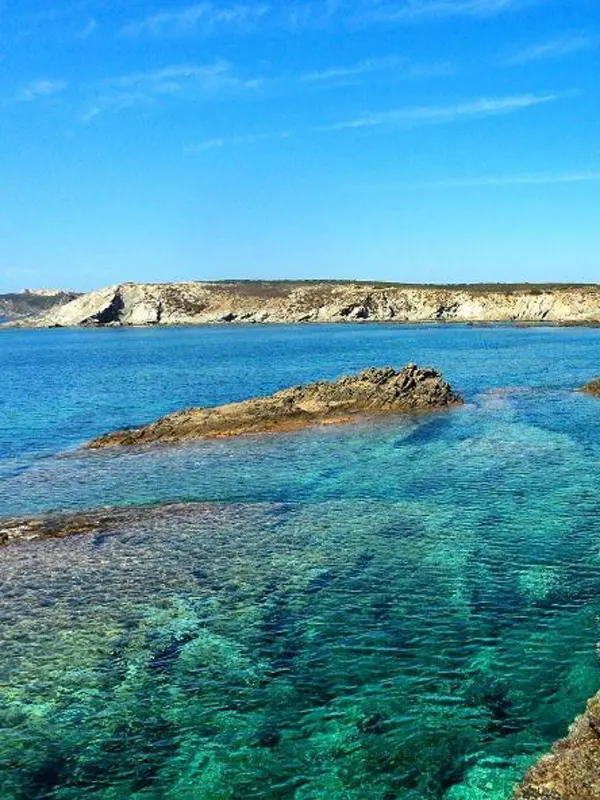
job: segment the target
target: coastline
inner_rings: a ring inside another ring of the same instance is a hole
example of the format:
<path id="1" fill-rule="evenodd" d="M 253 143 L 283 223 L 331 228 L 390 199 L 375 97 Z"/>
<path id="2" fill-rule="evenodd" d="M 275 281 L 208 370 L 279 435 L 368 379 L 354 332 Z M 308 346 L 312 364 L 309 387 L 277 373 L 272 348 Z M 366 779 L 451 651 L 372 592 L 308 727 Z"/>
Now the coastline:
<path id="1" fill-rule="evenodd" d="M 155 324 L 151 323 L 129 324 L 83 325 L 79 324 L 67 325 L 56 325 L 45 327 L 32 320 L 23 319 L 15 320 L 8 319 L 0 320 L 0 333 L 4 330 L 46 331 L 104 330 L 193 329 L 244 328 L 252 329 L 257 327 L 322 328 L 329 326 L 344 327 L 363 327 L 434 328 L 457 327 L 481 329 L 500 328 L 527 329 L 531 328 L 550 329 L 562 329 L 575 328 L 600 329 L 600 319 L 576 321 L 567 319 L 554 321 L 542 320 L 519 320 L 499 318 L 495 320 L 449 319 L 401 320 L 391 319 L 299 321 L 244 321 L 180 322 Z"/>
<path id="2" fill-rule="evenodd" d="M 10 325 L 17 327 L 132 327 L 210 324 L 262 324 L 355 323 L 378 322 L 398 324 L 448 323 L 477 324 L 519 324 L 600 325 L 600 289 L 596 286 L 577 287 L 559 286 L 451 286 L 445 287 L 349 282 L 240 282 L 219 283 L 143 284 L 125 283 L 108 287 L 80 296 L 66 304 L 56 306 L 40 316 L 16 319 Z"/>

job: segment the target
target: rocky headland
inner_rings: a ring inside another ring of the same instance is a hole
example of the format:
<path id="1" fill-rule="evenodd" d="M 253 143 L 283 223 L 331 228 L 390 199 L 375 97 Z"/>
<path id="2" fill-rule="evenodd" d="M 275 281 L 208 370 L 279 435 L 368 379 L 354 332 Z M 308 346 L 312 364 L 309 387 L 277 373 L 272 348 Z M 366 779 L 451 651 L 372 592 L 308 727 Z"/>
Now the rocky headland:
<path id="1" fill-rule="evenodd" d="M 232 281 L 228 282 L 194 282 L 171 284 L 145 284 L 123 283 L 83 295 L 61 307 L 55 307 L 35 318 L 26 320 L 25 324 L 36 327 L 182 325 L 205 324 L 375 322 L 458 322 L 491 323 L 496 322 L 574 324 L 600 324 L 600 286 L 526 285 L 488 285 L 436 286 L 330 281 Z"/>
<path id="2" fill-rule="evenodd" d="M 39 290 L 27 289 L 17 293 L 0 294 L 0 317 L 24 323 L 30 318 L 34 320 L 31 324 L 36 326 L 40 316 L 48 313 L 60 306 L 64 306 L 75 300 L 79 295 L 75 293 L 58 290 Z"/>
<path id="3" fill-rule="evenodd" d="M 514 800 L 600 800 L 600 693 L 588 702 L 587 711 L 573 723 L 567 737 L 555 745 L 551 753 L 540 760 L 530 771 L 514 795 Z"/>
<path id="4" fill-rule="evenodd" d="M 346 376 L 332 382 L 324 381 L 282 390 L 272 395 L 210 408 L 194 408 L 171 414 L 147 426 L 110 433 L 91 442 L 87 448 L 94 449 L 123 445 L 140 445 L 152 443 L 170 443 L 202 438 L 215 438 L 241 435 L 290 431 L 314 425 L 349 422 L 358 414 L 404 412 L 438 409 L 461 404 L 462 400 L 435 370 L 410 364 L 398 372 L 393 368 L 370 368 L 354 376 Z"/>

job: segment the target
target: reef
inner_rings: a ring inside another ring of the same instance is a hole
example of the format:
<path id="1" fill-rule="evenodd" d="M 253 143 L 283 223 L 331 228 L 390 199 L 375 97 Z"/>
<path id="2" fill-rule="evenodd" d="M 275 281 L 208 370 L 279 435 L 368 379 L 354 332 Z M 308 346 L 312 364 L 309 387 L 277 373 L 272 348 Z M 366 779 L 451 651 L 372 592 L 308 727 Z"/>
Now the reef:
<path id="1" fill-rule="evenodd" d="M 552 751 L 533 767 L 514 794 L 514 800 L 600 800 L 600 693 L 588 702 L 586 712 L 574 722 L 567 737 L 555 745 Z"/>
<path id="2" fill-rule="evenodd" d="M 367 369 L 355 376 L 345 376 L 331 382 L 324 381 L 285 389 L 272 395 L 210 408 L 193 408 L 172 414 L 144 427 L 122 430 L 99 437 L 88 445 L 89 450 L 121 445 L 139 445 L 151 443 L 170 443 L 202 438 L 217 438 L 241 435 L 290 431 L 316 425 L 351 422 L 359 414 L 411 412 L 445 408 L 462 404 L 463 400 L 435 369 L 409 364 L 399 371 L 392 367 Z"/>
<path id="3" fill-rule="evenodd" d="M 58 539 L 70 536 L 86 534 L 105 536 L 117 533 L 134 525 L 147 524 L 152 520 L 167 518 L 177 518 L 177 515 L 214 511 L 214 507 L 208 503 L 157 503 L 138 506 L 118 507 L 109 507 L 93 510 L 53 513 L 29 517 L 0 518 L 0 546 L 21 542 L 45 539 Z"/>
<path id="4" fill-rule="evenodd" d="M 60 538 L 71 535 L 90 533 L 104 533 L 115 527 L 120 522 L 124 522 L 133 515 L 138 516 L 148 515 L 148 508 L 134 508 L 132 509 L 106 509 L 81 513 L 69 513 L 49 514 L 36 517 L 24 518 L 10 518 L 0 519 L 0 546 L 18 542 L 28 541 L 38 539 L 49 539 Z"/>

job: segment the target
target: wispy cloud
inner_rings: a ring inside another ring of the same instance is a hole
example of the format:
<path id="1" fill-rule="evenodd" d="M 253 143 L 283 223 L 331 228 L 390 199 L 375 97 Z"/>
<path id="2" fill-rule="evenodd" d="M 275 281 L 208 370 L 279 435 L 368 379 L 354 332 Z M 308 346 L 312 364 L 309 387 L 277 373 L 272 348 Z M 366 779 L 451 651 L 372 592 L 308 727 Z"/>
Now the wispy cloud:
<path id="1" fill-rule="evenodd" d="M 304 129 L 303 135 L 344 130 L 378 128 L 383 127 L 387 129 L 410 128 L 423 125 L 444 124 L 462 120 L 512 113 L 527 108 L 556 101 L 570 95 L 553 93 L 540 95 L 527 94 L 491 99 L 481 99 L 457 105 L 412 107 L 390 110 L 328 125 Z M 186 148 L 186 153 L 197 153 L 224 148 L 225 146 L 255 144 L 270 140 L 292 138 L 295 134 L 289 131 L 262 134 L 213 138 L 197 143 Z M 436 182 L 428 186 L 476 185 L 497 185 L 504 179 L 492 178 L 478 179 L 476 184 L 469 180 Z M 518 177 L 522 183 L 544 182 L 548 176 L 531 175 Z M 562 182 L 582 180 L 584 174 L 589 181 L 590 173 L 562 175 Z M 429 184 L 418 184 L 423 187 Z"/>
<path id="2" fill-rule="evenodd" d="M 262 78 L 244 78 L 238 75 L 230 62 L 223 60 L 206 65 L 169 65 L 157 70 L 139 72 L 107 79 L 94 89 L 94 99 L 84 116 L 84 121 L 88 122 L 104 112 L 116 112 L 139 106 L 156 106 L 160 101 L 176 96 L 193 100 L 199 98 L 211 99 L 226 97 L 257 90 L 263 83 Z"/>
<path id="3" fill-rule="evenodd" d="M 186 154 L 192 154 L 220 149 L 224 147 L 228 144 L 228 140 L 224 138 L 214 138 L 202 141 L 192 145 L 187 146 L 184 150 Z"/>
<path id="4" fill-rule="evenodd" d="M 433 20 L 457 17 L 491 17 L 509 11 L 516 10 L 533 2 L 543 2 L 543 0 L 406 0 L 400 3 L 387 0 L 376 0 L 372 2 L 364 3 L 364 18 L 381 22 L 404 22 Z"/>
<path id="5" fill-rule="evenodd" d="M 67 89 L 67 82 L 63 80 L 40 79 L 30 83 L 24 87 L 15 99 L 16 101 L 29 102 L 59 94 Z"/>
<path id="6" fill-rule="evenodd" d="M 532 107 L 557 101 L 565 96 L 557 93 L 537 94 L 530 93 L 496 98 L 483 98 L 465 103 L 450 105 L 419 106 L 395 109 L 372 113 L 328 126 L 330 130 L 339 130 L 384 127 L 392 128 L 403 127 L 413 127 L 421 125 L 444 124 L 467 119 L 478 118 L 511 113 Z"/>
<path id="7" fill-rule="evenodd" d="M 452 65 L 446 62 L 414 64 L 399 56 L 384 57 L 365 59 L 357 63 L 345 66 L 335 66 L 305 73 L 300 76 L 300 82 L 317 85 L 323 85 L 353 82 L 365 76 L 377 73 L 394 71 L 399 77 L 416 78 L 441 77 L 454 74 L 454 69 Z"/>
<path id="8" fill-rule="evenodd" d="M 94 19 L 90 19 L 85 25 L 78 33 L 78 38 L 83 40 L 87 39 L 95 32 L 98 27 L 98 22 Z"/>
<path id="9" fill-rule="evenodd" d="M 441 62 L 423 63 L 412 64 L 408 69 L 406 74 L 410 77 L 417 78 L 423 78 L 446 77 L 455 75 L 457 71 L 454 65 L 449 62 Z"/>
<path id="10" fill-rule="evenodd" d="M 128 24 L 122 28 L 121 33 L 127 36 L 135 36 L 145 34 L 157 36 L 180 36 L 200 30 L 206 33 L 211 33 L 220 28 L 236 29 L 240 30 L 255 24 L 270 11 L 270 7 L 266 5 L 248 5 L 236 4 L 228 6 L 218 5 L 211 2 L 203 2 L 173 10 L 167 10 L 159 12 Z"/>
<path id="11" fill-rule="evenodd" d="M 552 0 L 307 0 L 288 3 L 255 0 L 249 3 L 235 2 L 225 5 L 209 0 L 173 9 L 168 7 L 138 20 L 133 20 L 122 28 L 121 33 L 127 36 L 151 35 L 156 36 L 179 36 L 197 32 L 208 34 L 223 30 L 242 31 L 247 32 L 265 25 L 273 27 L 299 29 L 321 27 L 334 24 L 355 25 L 414 23 L 464 17 L 484 18 L 491 17 L 532 5 L 543 4 Z"/>
<path id="12" fill-rule="evenodd" d="M 213 150 L 218 150 L 225 147 L 236 146 L 250 146 L 270 141 L 291 139 L 293 135 L 290 131 L 277 131 L 267 133 L 209 139 L 187 146 L 184 151 L 188 154 L 196 154 Z"/>
<path id="13" fill-rule="evenodd" d="M 592 183 L 600 182 L 600 170 L 595 171 L 520 174 L 499 176 L 485 176 L 465 178 L 457 178 L 418 183 L 409 183 L 395 187 L 387 187 L 400 190 L 411 189 L 423 189 L 466 188 L 514 186 Z"/>
<path id="14" fill-rule="evenodd" d="M 103 0 L 69 0 L 69 2 L 43 3 L 38 3 L 39 10 L 16 13 L 16 8 L 19 4 L 15 4 L 15 13 L 11 15 L 13 30 L 12 34 L 16 41 L 32 37 L 65 41 L 87 39 L 99 25 L 93 17 L 93 13 L 97 10 L 99 5 L 107 5 Z M 24 3 L 19 5 L 29 5 Z"/>
<path id="15" fill-rule="evenodd" d="M 321 83 L 358 77 L 366 74 L 393 69 L 400 66 L 403 60 L 397 56 L 389 56 L 380 58 L 366 59 L 352 65 L 344 66 L 332 67 L 318 71 L 314 71 L 306 73 L 300 76 L 301 82 L 312 83 Z"/>
<path id="16" fill-rule="evenodd" d="M 106 80 L 106 84 L 116 89 L 129 89 L 136 88 L 154 95 L 164 95 L 178 93 L 186 88 L 190 88 L 208 93 L 230 89 L 250 89 L 257 88 L 262 82 L 261 78 L 245 79 L 237 76 L 231 63 L 225 60 L 219 60 L 207 65 L 172 65 L 156 70 L 135 73 Z"/>
<path id="17" fill-rule="evenodd" d="M 571 55 L 591 50 L 597 47 L 599 42 L 587 36 L 580 35 L 537 43 L 501 59 L 500 64 L 508 66 L 515 66 L 552 59 L 559 59 Z"/>

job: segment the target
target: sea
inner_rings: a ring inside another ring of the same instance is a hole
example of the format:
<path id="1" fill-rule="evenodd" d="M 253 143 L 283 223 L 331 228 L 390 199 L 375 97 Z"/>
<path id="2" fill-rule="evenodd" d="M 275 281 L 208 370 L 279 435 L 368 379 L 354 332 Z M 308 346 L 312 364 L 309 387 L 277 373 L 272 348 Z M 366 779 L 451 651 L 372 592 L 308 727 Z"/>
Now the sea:
<path id="1" fill-rule="evenodd" d="M 0 330 L 0 517 L 117 507 L 131 510 L 112 531 L 9 545 L 0 550 L 0 797 L 4 800 L 162 800 L 508 800 L 529 767 L 561 737 L 600 685 L 597 645 L 600 635 L 600 401 L 575 390 L 600 371 L 600 330 L 588 328 L 361 324 L 74 330 Z M 124 450 L 84 451 L 81 446 L 104 431 L 146 423 L 179 408 L 235 401 L 318 379 L 330 379 L 371 366 L 402 366 L 409 362 L 436 367 L 465 398 L 465 406 L 438 413 L 377 418 L 290 433 Z"/>

